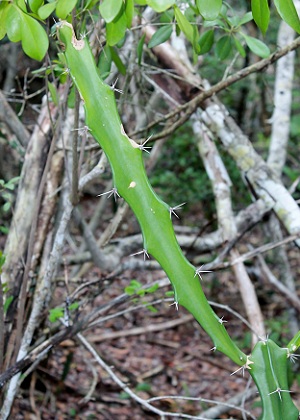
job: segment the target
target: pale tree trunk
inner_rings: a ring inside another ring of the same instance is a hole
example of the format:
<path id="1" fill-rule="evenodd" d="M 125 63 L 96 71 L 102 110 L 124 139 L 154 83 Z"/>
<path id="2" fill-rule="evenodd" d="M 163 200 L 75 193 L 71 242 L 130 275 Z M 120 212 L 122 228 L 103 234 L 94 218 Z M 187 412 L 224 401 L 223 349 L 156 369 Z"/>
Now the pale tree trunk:
<path id="1" fill-rule="evenodd" d="M 218 223 L 222 233 L 224 243 L 228 242 L 235 238 L 237 234 L 237 230 L 232 207 L 230 188 L 232 184 L 226 169 L 218 152 L 217 148 L 206 127 L 198 121 L 195 114 L 193 125 L 193 130 L 197 140 L 199 150 L 207 173 L 211 181 L 214 193 L 217 211 Z M 264 324 L 263 317 L 254 287 L 249 277 L 243 262 L 232 263 L 235 277 L 250 324 L 254 333 L 252 336 L 252 345 L 255 345 L 259 337 L 263 339 L 266 335 Z M 230 252 L 230 260 L 233 262 L 240 256 L 239 252 L 233 248 Z"/>
<path id="2" fill-rule="evenodd" d="M 276 65 L 276 74 L 274 90 L 274 111 L 271 119 L 272 125 L 271 137 L 267 163 L 280 178 L 286 161 L 287 149 L 290 131 L 293 81 L 294 77 L 295 55 L 294 51 L 279 59 Z M 286 250 L 286 247 L 280 247 L 274 251 L 274 255 L 279 271 L 280 280 L 284 283 L 292 293 L 296 294 L 296 289 L 292 271 L 289 262 Z M 277 44 L 281 49 L 292 42 L 295 36 L 295 31 L 282 20 L 278 33 Z M 275 217 L 271 216 L 268 225 L 267 233 L 273 241 L 278 241 L 282 240 L 283 236 L 279 222 Z M 299 324 L 297 314 L 294 308 L 288 307 L 289 317 L 289 324 L 292 334 L 295 335 L 299 329 Z M 300 8 L 300 0 L 294 0 L 295 5 L 299 14 Z"/>
<path id="3" fill-rule="evenodd" d="M 56 111 L 52 106 L 52 115 L 50 117 L 46 103 L 44 103 L 38 122 L 30 138 L 25 157 L 20 178 L 17 199 L 9 232 L 4 251 L 6 257 L 6 261 L 3 268 L 2 281 L 7 284 L 11 294 L 16 297 L 18 296 L 25 266 L 25 261 L 31 228 L 34 221 L 35 214 L 34 210 L 37 202 L 37 197 L 41 179 L 44 168 L 49 147 L 49 135 L 51 128 L 51 122 L 49 118 L 54 118 Z"/>

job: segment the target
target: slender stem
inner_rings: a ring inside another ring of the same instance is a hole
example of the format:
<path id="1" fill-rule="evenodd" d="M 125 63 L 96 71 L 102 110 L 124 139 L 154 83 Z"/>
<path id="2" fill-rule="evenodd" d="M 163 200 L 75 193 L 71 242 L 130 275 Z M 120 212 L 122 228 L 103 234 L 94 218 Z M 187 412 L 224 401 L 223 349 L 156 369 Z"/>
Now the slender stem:
<path id="1" fill-rule="evenodd" d="M 77 153 L 78 145 L 78 141 L 79 131 L 78 133 L 79 125 L 79 112 L 80 98 L 78 90 L 76 88 L 75 93 L 75 105 L 74 122 L 74 126 L 72 146 L 72 172 L 71 195 L 71 201 L 74 207 L 79 203 L 78 191 L 79 174 L 78 165 L 78 151 Z"/>

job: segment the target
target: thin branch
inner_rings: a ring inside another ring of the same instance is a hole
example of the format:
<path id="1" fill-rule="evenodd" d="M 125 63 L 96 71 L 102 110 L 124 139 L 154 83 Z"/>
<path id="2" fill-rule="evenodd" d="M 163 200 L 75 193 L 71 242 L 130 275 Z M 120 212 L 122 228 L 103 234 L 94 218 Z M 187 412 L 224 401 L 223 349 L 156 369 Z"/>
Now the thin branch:
<path id="1" fill-rule="evenodd" d="M 81 335 L 83 334 L 78 333 L 77 336 L 85 348 L 90 352 L 97 362 L 120 387 L 123 391 L 130 395 L 133 399 L 146 408 L 152 412 L 162 416 L 164 415 L 164 413 L 150 404 L 145 400 L 141 398 L 136 394 L 113 372 L 112 368 L 105 363 L 98 353 L 90 343 Z"/>
<path id="2" fill-rule="evenodd" d="M 166 399 L 169 400 L 180 400 L 202 402 L 211 404 L 215 404 L 218 406 L 207 410 L 201 413 L 201 417 L 195 417 L 197 419 L 201 418 L 210 419 L 215 418 L 220 416 L 218 415 L 231 410 L 229 409 L 234 409 L 244 413 L 251 417 L 253 420 L 257 419 L 249 411 L 241 408 L 236 405 L 245 397 L 245 393 L 247 399 L 252 397 L 256 392 L 256 388 L 253 388 L 245 392 L 244 391 L 226 402 L 217 401 L 200 397 L 194 397 L 176 396 L 168 395 L 156 397 L 153 397 L 147 400 L 148 402 L 159 401 Z M 214 412 L 219 414 L 212 414 Z M 203 415 L 206 417 L 202 417 Z"/>
<path id="3" fill-rule="evenodd" d="M 5 330 L 4 317 L 3 294 L 3 290 L 1 278 L 1 272 L 0 274 L 0 374 L 1 374 L 3 370 L 4 354 L 4 334 Z"/>
<path id="4" fill-rule="evenodd" d="M 207 99 L 237 82 L 256 72 L 262 71 L 270 65 L 278 60 L 282 57 L 300 46 L 300 37 L 287 46 L 271 54 L 270 57 L 260 60 L 260 61 L 242 69 L 234 74 L 216 84 L 205 91 L 202 92 L 190 101 L 177 108 L 160 119 L 154 121 L 146 127 L 145 127 L 130 134 L 130 138 L 142 132 L 151 130 L 155 126 L 175 117 L 180 113 L 184 112 L 184 114 L 173 124 L 152 137 L 151 141 L 155 141 L 171 134 L 179 127 L 184 124 L 200 105 Z"/>
<path id="5" fill-rule="evenodd" d="M 74 207 L 79 203 L 78 191 L 79 173 L 78 164 L 78 154 L 77 150 L 78 146 L 78 139 L 79 135 L 78 131 L 79 121 L 79 114 L 80 98 L 79 93 L 77 89 L 75 89 L 75 97 L 74 120 L 74 128 L 73 132 L 72 151 L 72 171 L 71 194 L 71 201 Z"/>
<path id="6" fill-rule="evenodd" d="M 108 333 L 106 334 L 89 337 L 89 341 L 95 343 L 101 342 L 105 340 L 109 340 L 122 337 L 145 334 L 152 332 L 162 331 L 168 329 L 173 328 L 179 325 L 187 323 L 193 320 L 195 318 L 191 315 L 187 315 L 177 319 L 171 320 L 157 324 L 152 324 L 146 325 L 139 327 L 133 328 L 129 330 L 119 331 Z M 149 304 L 153 305 L 153 302 L 149 302 Z M 143 305 L 144 307 L 147 305 Z"/>
<path id="7" fill-rule="evenodd" d="M 12 132 L 16 135 L 22 146 L 26 147 L 28 145 L 30 137 L 29 133 L 8 103 L 4 95 L 0 90 L 0 120 L 6 123 Z"/>
<path id="8" fill-rule="evenodd" d="M 245 253 L 239 256 L 233 260 L 229 262 L 225 261 L 224 263 L 223 259 L 227 253 L 222 253 L 213 261 L 204 265 L 204 269 L 212 269 L 210 270 L 217 269 L 226 268 L 243 261 L 249 260 L 256 257 L 260 254 L 281 246 L 295 241 L 299 238 L 299 233 L 295 235 L 291 235 L 282 240 L 263 245 L 255 249 Z"/>
<path id="9" fill-rule="evenodd" d="M 155 413 L 163 419 L 166 417 L 179 418 L 183 418 L 203 420 L 207 420 L 208 419 L 201 416 L 192 416 L 187 414 L 179 413 L 166 412 L 159 409 L 150 404 L 148 401 L 140 397 L 135 393 L 116 375 L 111 367 L 106 364 L 92 345 L 78 332 L 77 336 L 82 343 L 86 348 L 93 356 L 97 362 L 107 373 L 115 383 L 135 401 L 153 413 Z"/>
<path id="10" fill-rule="evenodd" d="M 300 312 L 300 301 L 297 296 L 298 295 L 294 293 L 286 287 L 283 283 L 279 282 L 272 272 L 269 268 L 262 256 L 263 255 L 257 255 L 258 260 L 262 270 L 262 272 L 266 277 L 271 286 L 274 288 L 283 295 L 298 312 Z"/>

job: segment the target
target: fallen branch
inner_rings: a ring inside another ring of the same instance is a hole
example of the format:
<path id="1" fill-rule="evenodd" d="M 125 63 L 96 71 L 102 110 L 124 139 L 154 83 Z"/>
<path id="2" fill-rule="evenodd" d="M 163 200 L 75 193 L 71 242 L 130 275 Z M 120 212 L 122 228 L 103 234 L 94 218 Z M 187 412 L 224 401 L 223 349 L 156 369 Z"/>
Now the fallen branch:
<path id="1" fill-rule="evenodd" d="M 176 326 L 190 322 L 194 319 L 192 315 L 186 315 L 184 317 L 164 322 L 157 324 L 152 324 L 139 327 L 128 330 L 123 330 L 95 336 L 95 335 L 88 337 L 89 342 L 96 343 L 102 342 L 106 340 L 116 339 L 117 338 L 145 334 L 152 332 L 157 332 L 176 327 Z"/>

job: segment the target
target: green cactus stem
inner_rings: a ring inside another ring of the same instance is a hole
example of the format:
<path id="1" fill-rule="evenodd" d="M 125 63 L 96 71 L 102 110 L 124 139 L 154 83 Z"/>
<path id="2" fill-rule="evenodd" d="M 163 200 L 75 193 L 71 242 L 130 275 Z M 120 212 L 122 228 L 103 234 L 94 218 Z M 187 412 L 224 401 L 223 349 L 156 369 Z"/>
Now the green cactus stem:
<path id="1" fill-rule="evenodd" d="M 224 353 L 240 366 L 246 363 L 246 355 L 242 353 L 230 338 L 222 322 L 209 305 L 201 287 L 199 278 L 196 274 L 196 268 L 189 263 L 183 254 L 176 239 L 170 215 L 170 207 L 159 198 L 152 189 L 145 171 L 142 156 L 142 146 L 138 144 L 127 136 L 123 128 L 117 109 L 113 89 L 101 80 L 92 54 L 88 44 L 85 40 L 77 40 L 72 27 L 69 23 L 63 21 L 58 24 L 59 39 L 64 43 L 66 61 L 71 76 L 79 92 L 84 104 L 87 125 L 91 133 L 107 155 L 112 168 L 114 184 L 118 194 L 124 198 L 132 209 L 140 224 L 143 236 L 145 251 L 153 256 L 160 264 L 168 276 L 174 288 L 176 302 L 188 309 L 213 340 L 215 348 Z"/>

